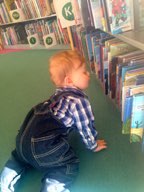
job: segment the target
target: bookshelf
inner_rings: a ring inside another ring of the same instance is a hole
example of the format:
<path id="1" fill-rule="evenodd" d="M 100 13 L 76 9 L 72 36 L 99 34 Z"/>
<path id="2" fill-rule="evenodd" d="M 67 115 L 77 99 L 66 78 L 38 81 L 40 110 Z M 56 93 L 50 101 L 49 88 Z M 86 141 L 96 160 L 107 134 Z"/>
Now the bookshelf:
<path id="1" fill-rule="evenodd" d="M 66 29 L 62 29 L 60 22 L 57 18 L 53 4 L 53 1 L 46 0 L 41 4 L 42 1 L 38 0 L 23 1 L 19 0 L 7 0 L 9 1 L 2 0 L 0 3 L 0 29 L 1 27 L 0 34 L 2 43 L 4 49 L 32 49 L 30 48 L 37 49 L 43 49 L 47 48 L 56 49 L 70 49 L 68 33 Z M 19 14 L 22 19 L 14 20 L 12 14 L 15 10 Z M 32 43 L 31 39 L 34 39 L 33 43 Z M 50 38 L 51 42 L 47 40 Z"/>
<path id="2" fill-rule="evenodd" d="M 142 143 L 142 150 L 144 153 L 144 117 L 143 119 L 144 112 L 143 108 L 144 104 L 144 0 L 135 1 L 135 0 L 114 1 L 108 0 L 84 0 L 79 3 L 83 22 L 83 26 L 76 26 L 72 27 L 74 45 L 83 53 L 89 65 L 91 71 L 99 81 L 105 94 L 109 97 L 121 113 L 122 131 L 123 134 L 129 134 L 129 141 L 132 143 Z M 98 16 L 96 10 L 101 10 Z M 101 24 L 99 24 L 100 20 L 101 15 Z"/>
<path id="3" fill-rule="evenodd" d="M 38 18 L 34 18 L 21 21 L 17 22 L 13 22 L 2 24 L 0 24 L 0 27 L 5 27 L 18 24 L 22 23 L 25 24 L 23 23 L 28 23 L 32 21 L 34 21 L 46 19 L 56 18 L 56 14 L 51 14 L 51 15 L 43 17 Z"/>

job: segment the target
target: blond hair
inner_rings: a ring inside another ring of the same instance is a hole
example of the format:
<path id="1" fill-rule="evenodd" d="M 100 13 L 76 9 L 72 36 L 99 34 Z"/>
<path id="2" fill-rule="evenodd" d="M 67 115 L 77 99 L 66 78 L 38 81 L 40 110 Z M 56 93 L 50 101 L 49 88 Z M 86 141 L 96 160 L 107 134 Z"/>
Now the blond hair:
<path id="1" fill-rule="evenodd" d="M 66 50 L 68 51 L 59 52 L 50 58 L 49 63 L 49 70 L 51 79 L 54 83 L 55 85 L 60 86 L 63 84 L 64 80 L 67 75 L 72 73 L 72 71 L 77 69 L 83 65 L 84 65 L 85 61 L 84 57 L 77 51 L 76 50 L 72 51 L 73 50 Z"/>

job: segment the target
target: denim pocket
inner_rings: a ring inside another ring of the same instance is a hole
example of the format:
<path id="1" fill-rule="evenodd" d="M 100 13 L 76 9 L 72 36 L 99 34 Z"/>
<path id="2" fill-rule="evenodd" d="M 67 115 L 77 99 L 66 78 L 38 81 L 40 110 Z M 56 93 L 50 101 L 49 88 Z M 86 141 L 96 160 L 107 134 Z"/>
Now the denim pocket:
<path id="1" fill-rule="evenodd" d="M 31 141 L 31 147 L 33 156 L 40 167 L 41 166 L 50 166 L 54 165 L 56 166 L 63 162 L 65 158 L 65 154 L 68 152 L 70 147 L 68 143 L 64 138 L 53 135 L 49 135 L 49 136 L 38 138 L 32 138 Z"/>
<path id="2" fill-rule="evenodd" d="M 77 175 L 77 174 L 79 170 L 79 163 L 74 163 L 70 164 L 67 164 L 66 176 L 67 175 Z"/>

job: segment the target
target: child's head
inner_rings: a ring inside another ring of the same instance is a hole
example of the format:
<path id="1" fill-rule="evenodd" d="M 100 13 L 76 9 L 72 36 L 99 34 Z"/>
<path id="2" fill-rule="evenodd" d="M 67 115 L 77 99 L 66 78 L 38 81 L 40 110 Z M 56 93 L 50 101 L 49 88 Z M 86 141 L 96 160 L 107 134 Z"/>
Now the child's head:
<path id="1" fill-rule="evenodd" d="M 68 51 L 59 52 L 50 58 L 49 68 L 51 79 L 57 87 L 58 86 L 73 86 L 83 89 L 87 88 L 89 80 L 89 74 L 86 69 L 86 66 L 84 57 L 77 51 L 67 50 Z"/>

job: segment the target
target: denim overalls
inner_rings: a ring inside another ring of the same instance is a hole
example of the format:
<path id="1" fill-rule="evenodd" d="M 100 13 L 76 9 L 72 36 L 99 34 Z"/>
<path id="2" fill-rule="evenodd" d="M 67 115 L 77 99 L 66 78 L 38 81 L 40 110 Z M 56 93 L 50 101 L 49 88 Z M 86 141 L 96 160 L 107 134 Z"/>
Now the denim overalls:
<path id="1" fill-rule="evenodd" d="M 70 128 L 67 127 L 54 116 L 51 110 L 55 103 L 59 101 L 62 96 L 70 95 L 74 95 L 76 97 L 84 97 L 84 95 L 70 91 L 66 91 L 53 96 L 48 100 L 44 102 L 37 105 L 30 110 L 25 119 L 22 125 L 16 138 L 16 149 L 12 152 L 12 156 L 7 162 L 1 174 L 1 192 L 9 192 L 14 191 L 14 187 L 18 180 L 21 176 L 24 171 L 31 166 L 41 171 L 43 171 L 44 175 L 42 179 L 42 185 L 41 192 L 69 192 L 68 188 L 71 183 L 78 173 L 79 161 L 69 144 L 67 140 L 67 136 Z"/>

